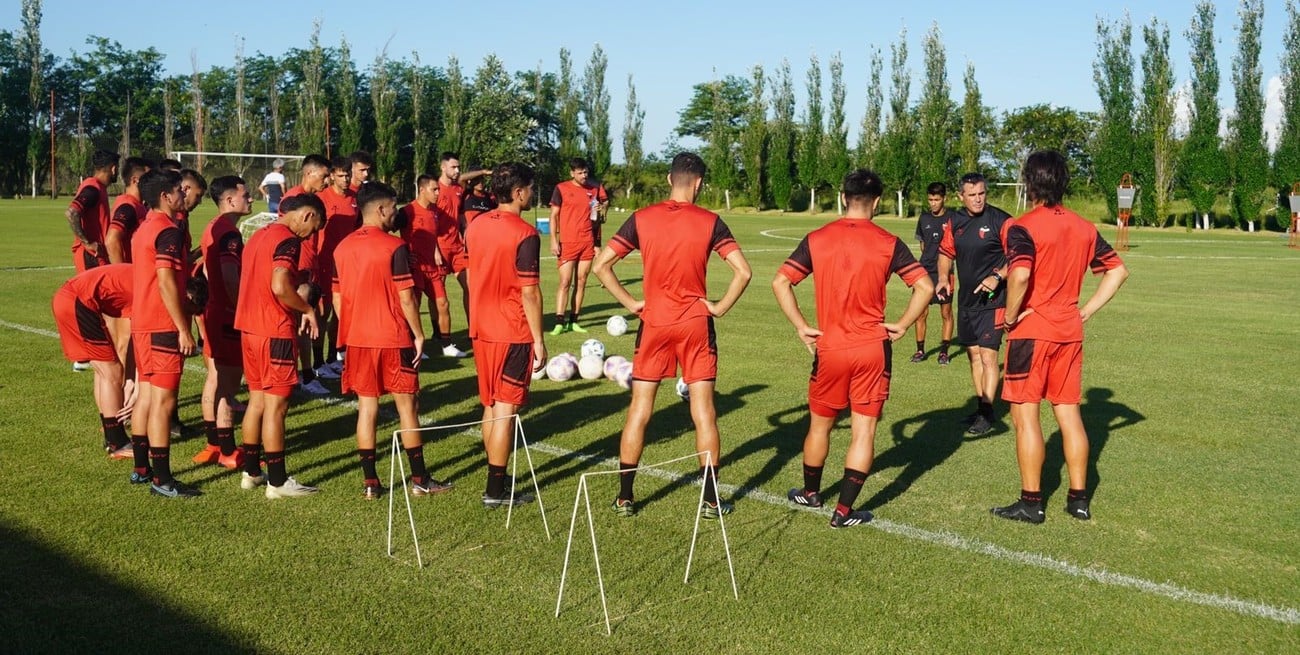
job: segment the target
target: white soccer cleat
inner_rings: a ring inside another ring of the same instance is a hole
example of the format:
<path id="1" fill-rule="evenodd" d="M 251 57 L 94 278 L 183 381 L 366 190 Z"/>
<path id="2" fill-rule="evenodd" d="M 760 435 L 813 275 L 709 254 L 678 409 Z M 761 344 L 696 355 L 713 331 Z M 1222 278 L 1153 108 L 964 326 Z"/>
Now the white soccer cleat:
<path id="1" fill-rule="evenodd" d="M 267 484 L 265 492 L 266 498 L 271 499 L 290 498 L 310 496 L 319 492 L 318 488 L 300 484 L 294 478 L 288 477 L 284 484 L 278 487 Z"/>
<path id="2" fill-rule="evenodd" d="M 454 344 L 449 344 L 442 349 L 443 356 L 454 358 L 465 358 L 470 356 L 469 353 L 461 350 Z"/>
<path id="3" fill-rule="evenodd" d="M 265 475 L 261 475 L 261 474 L 254 476 L 245 471 L 241 473 L 240 488 L 246 490 L 251 490 L 265 484 Z"/>
<path id="4" fill-rule="evenodd" d="M 336 371 L 328 364 L 325 364 L 314 370 L 317 378 L 328 380 L 337 380 L 341 377 L 340 373 Z"/>
<path id="5" fill-rule="evenodd" d="M 313 395 L 328 395 L 331 393 L 329 389 L 324 386 L 317 380 L 312 380 L 311 382 L 299 384 L 299 388 L 306 393 Z"/>
<path id="6" fill-rule="evenodd" d="M 87 371 L 92 369 L 94 367 L 88 362 L 73 362 L 72 367 L 72 372 L 82 372 Z"/>

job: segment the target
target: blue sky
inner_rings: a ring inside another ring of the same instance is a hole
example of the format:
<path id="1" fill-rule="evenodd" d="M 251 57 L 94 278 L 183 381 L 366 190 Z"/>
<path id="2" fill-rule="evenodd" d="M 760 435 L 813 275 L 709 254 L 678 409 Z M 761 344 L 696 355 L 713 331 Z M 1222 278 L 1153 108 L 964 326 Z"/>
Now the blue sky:
<path id="1" fill-rule="evenodd" d="M 936 21 L 944 37 L 952 97 L 960 102 L 965 64 L 972 61 L 985 103 L 1003 110 L 1042 102 L 1094 111 L 1098 104 L 1092 80 L 1096 21 L 1130 15 L 1135 25 L 1134 56 L 1141 55 L 1140 25 L 1156 17 L 1169 25 L 1175 73 L 1181 85 L 1191 70 L 1184 33 L 1191 20 L 1194 2 L 1097 0 L 1087 3 L 910 0 L 902 3 L 854 2 L 795 3 L 663 0 L 655 3 L 547 4 L 506 0 L 477 3 L 419 3 L 384 0 L 304 3 L 225 0 L 208 9 L 185 12 L 186 2 L 170 5 L 130 0 L 98 4 L 88 22 L 86 4 L 69 0 L 45 0 L 43 45 L 61 58 L 82 49 L 88 34 L 109 37 L 134 50 L 153 46 L 165 54 L 168 72 L 189 73 L 192 52 L 202 67 L 232 64 L 238 36 L 246 39 L 246 51 L 275 55 L 307 44 L 313 20 L 322 20 L 322 42 L 335 45 L 345 35 L 360 66 L 367 66 L 386 45 L 390 57 L 408 57 L 415 50 L 426 64 L 442 65 L 454 53 L 469 76 L 487 54 L 496 53 L 510 70 L 558 68 L 558 50 L 568 47 L 579 75 L 597 41 L 607 53 L 615 159 L 621 159 L 621 135 L 629 74 L 633 74 L 639 101 L 645 110 L 644 141 L 647 151 L 657 151 L 670 135 L 695 83 L 730 74 L 746 76 L 756 63 L 772 74 L 784 59 L 789 59 L 802 114 L 809 55 L 816 54 L 823 69 L 823 96 L 829 96 L 828 60 L 838 51 L 844 59 L 851 141 L 855 141 L 865 104 L 872 48 L 882 50 L 888 88 L 890 46 L 906 26 L 913 98 L 920 94 L 922 36 Z M 1266 0 L 1261 61 L 1266 85 L 1276 94 L 1286 0 Z M 1236 49 L 1237 3 L 1218 2 L 1216 24 L 1217 56 L 1222 72 L 1221 105 L 1232 106 L 1231 61 Z M 19 2 L 13 1 L 0 20 L 0 28 L 19 30 Z"/>

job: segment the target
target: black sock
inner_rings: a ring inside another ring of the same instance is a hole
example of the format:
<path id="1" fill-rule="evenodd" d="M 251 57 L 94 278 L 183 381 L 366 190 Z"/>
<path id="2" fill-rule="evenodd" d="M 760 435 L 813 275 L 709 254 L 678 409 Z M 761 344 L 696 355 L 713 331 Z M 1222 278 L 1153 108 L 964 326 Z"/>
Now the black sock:
<path id="1" fill-rule="evenodd" d="M 1089 500 L 1089 496 L 1086 489 L 1068 489 L 1067 500 L 1071 502 L 1080 500 L 1085 501 Z"/>
<path id="2" fill-rule="evenodd" d="M 924 340 L 917 340 L 917 352 L 925 352 L 925 344 Z"/>
<path id="3" fill-rule="evenodd" d="M 105 417 L 101 416 L 101 421 L 105 438 L 113 449 L 119 449 L 130 443 L 123 426 L 120 420 L 115 417 Z"/>
<path id="4" fill-rule="evenodd" d="M 218 446 L 217 435 L 217 426 L 216 421 L 212 421 L 204 420 L 204 430 L 208 446 Z"/>
<path id="5" fill-rule="evenodd" d="M 939 347 L 941 353 L 945 355 L 949 353 L 950 344 L 950 340 L 941 340 Z"/>
<path id="6" fill-rule="evenodd" d="M 172 410 L 170 419 L 173 425 L 178 425 L 178 426 L 183 424 L 179 415 L 179 406 L 178 406 Z"/>
<path id="7" fill-rule="evenodd" d="M 277 487 L 282 486 L 287 479 L 284 450 L 279 451 L 264 451 L 263 456 L 267 466 L 267 481 L 269 485 Z"/>
<path id="8" fill-rule="evenodd" d="M 302 384 L 308 384 L 316 379 L 316 375 L 313 369 L 309 368 L 304 368 L 301 373 L 302 377 Z"/>
<path id="9" fill-rule="evenodd" d="M 410 465 L 412 481 L 427 482 L 428 475 L 424 460 L 423 445 L 405 449 Z"/>
<path id="10" fill-rule="evenodd" d="M 1043 501 L 1042 491 L 1032 491 L 1022 490 L 1021 495 L 1021 501 L 1027 503 L 1037 505 L 1041 505 Z"/>
<path id="11" fill-rule="evenodd" d="M 555 318 L 557 325 L 563 325 L 566 323 L 566 319 L 565 315 L 561 314 L 557 314 Z"/>
<path id="12" fill-rule="evenodd" d="M 142 476 L 149 471 L 150 464 L 149 453 L 149 443 L 146 435 L 140 435 L 134 434 L 130 437 L 133 448 L 134 466 L 134 471 Z"/>
<path id="13" fill-rule="evenodd" d="M 251 476 L 260 476 L 262 473 L 260 460 L 262 452 L 261 444 L 255 444 L 243 443 L 242 447 L 245 453 L 244 468 L 244 472 Z"/>
<path id="14" fill-rule="evenodd" d="M 852 511 L 852 507 L 864 484 L 867 476 L 866 472 L 845 468 L 836 512 L 845 515 Z"/>
<path id="15" fill-rule="evenodd" d="M 713 466 L 704 466 L 699 468 L 699 473 L 702 478 L 704 489 L 703 496 L 705 502 L 716 505 L 718 501 L 716 486 L 717 468 Z"/>
<path id="16" fill-rule="evenodd" d="M 228 456 L 234 453 L 236 449 L 234 438 L 235 427 L 219 427 L 215 429 L 216 437 L 216 442 L 223 456 Z"/>
<path id="17" fill-rule="evenodd" d="M 328 348 L 326 358 L 326 363 L 333 363 L 338 361 L 338 350 L 335 344 L 331 342 Z"/>
<path id="18" fill-rule="evenodd" d="M 506 466 L 497 466 L 489 464 L 488 469 L 486 488 L 486 496 L 493 498 L 501 498 L 504 492 L 504 485 L 506 474 Z"/>
<path id="19" fill-rule="evenodd" d="M 578 318 L 578 311 L 570 311 L 568 315 L 568 323 L 576 323 Z"/>
<path id="20" fill-rule="evenodd" d="M 373 447 L 368 449 L 358 449 L 357 452 L 363 471 L 363 477 L 367 480 L 377 480 L 378 476 L 376 472 L 376 451 Z"/>
<path id="21" fill-rule="evenodd" d="M 824 467 L 820 466 L 815 467 L 804 464 L 803 469 L 804 490 L 816 493 L 820 493 L 823 471 Z"/>
<path id="22" fill-rule="evenodd" d="M 979 414 L 992 423 L 994 419 L 993 403 L 981 400 L 979 403 Z"/>
<path id="23" fill-rule="evenodd" d="M 164 484 L 173 480 L 173 478 L 170 467 L 170 446 L 156 447 L 149 446 L 148 451 L 150 465 L 153 471 L 153 476 L 155 484 Z"/>
<path id="24" fill-rule="evenodd" d="M 632 463 L 620 462 L 620 472 L 619 479 L 620 485 L 619 500 L 633 500 L 633 489 L 636 473 L 637 463 Z"/>
<path id="25" fill-rule="evenodd" d="M 312 342 L 312 369 L 320 368 L 324 362 L 324 351 L 325 345 L 323 339 L 317 339 Z"/>

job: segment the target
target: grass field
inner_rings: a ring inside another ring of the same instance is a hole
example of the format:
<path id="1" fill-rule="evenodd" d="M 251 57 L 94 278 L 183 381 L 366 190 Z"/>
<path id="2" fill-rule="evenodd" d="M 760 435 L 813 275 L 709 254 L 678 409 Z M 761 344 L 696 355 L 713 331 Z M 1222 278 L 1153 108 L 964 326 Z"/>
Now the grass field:
<path id="1" fill-rule="evenodd" d="M 310 500 L 276 502 L 239 488 L 237 474 L 188 464 L 202 437 L 173 444 L 176 475 L 206 492 L 194 501 L 164 501 L 127 482 L 129 464 L 104 458 L 87 374 L 73 374 L 61 356 L 48 308 L 54 289 L 72 273 L 61 202 L 0 200 L 0 458 L 0 624 L 5 652 L 454 652 L 1296 652 L 1300 650 L 1300 480 L 1295 344 L 1300 336 L 1300 252 L 1287 250 L 1277 234 L 1135 230 L 1126 260 L 1133 275 L 1116 300 L 1088 324 L 1084 412 L 1095 462 L 1093 522 L 1067 518 L 1059 432 L 1049 437 L 1048 523 L 1035 527 L 995 519 L 987 508 L 1014 500 L 1018 487 L 1010 429 L 976 441 L 963 438 L 958 420 L 973 407 L 964 355 L 947 368 L 906 362 L 911 335 L 897 347 L 892 392 L 878 436 L 876 465 L 859 500 L 879 517 L 870 527 L 832 532 L 825 515 L 788 507 L 783 492 L 799 483 L 808 355 L 780 315 L 767 284 L 798 238 L 827 217 L 761 215 L 728 219 L 756 272 L 749 292 L 718 327 L 721 355 L 717 402 L 724 445 L 722 480 L 738 502 L 727 523 L 740 596 L 733 600 L 717 525 L 704 523 L 690 584 L 681 584 L 697 488 L 671 476 L 639 476 L 640 514 L 624 521 L 604 509 L 617 490 L 613 476 L 597 477 L 591 488 L 614 635 L 606 637 L 585 523 L 579 523 L 562 614 L 553 617 L 568 526 L 579 474 L 612 466 L 627 395 L 610 381 L 538 382 L 524 419 L 554 537 L 546 541 L 535 504 L 519 509 L 508 532 L 504 512 L 485 512 L 479 503 L 485 465 L 476 433 L 446 433 L 425 448 L 432 472 L 458 483 L 453 493 L 414 502 L 427 567 L 419 570 L 408 532 L 398 530 L 394 559 L 385 554 L 386 504 L 362 501 L 349 399 L 296 399 L 289 418 L 289 472 L 324 491 Z M 421 408 L 428 423 L 454 423 L 479 417 L 472 361 L 436 359 L 422 370 Z M 686 405 L 665 388 L 651 426 L 646 463 L 689 454 L 694 447 Z M 197 424 L 201 375 L 190 371 L 182 382 L 182 416 Z M 825 485 L 833 497 L 847 436 L 847 421 L 834 436 Z M 587 322 L 602 324 L 617 306 L 592 280 Z M 596 329 L 611 354 L 631 355 L 633 336 L 609 337 Z M 580 334 L 547 338 L 551 352 L 578 351 Z M 880 224 L 910 240 L 913 222 L 881 218 Z M 894 281 L 888 316 L 899 315 L 906 288 Z M 640 277 L 635 258 L 617 269 L 624 279 Z M 714 263 L 715 296 L 726 282 L 722 264 Z M 555 284 L 550 261 L 543 262 L 543 291 Z M 930 345 L 937 343 L 938 314 L 932 311 Z M 811 283 L 799 295 L 810 310 Z"/>

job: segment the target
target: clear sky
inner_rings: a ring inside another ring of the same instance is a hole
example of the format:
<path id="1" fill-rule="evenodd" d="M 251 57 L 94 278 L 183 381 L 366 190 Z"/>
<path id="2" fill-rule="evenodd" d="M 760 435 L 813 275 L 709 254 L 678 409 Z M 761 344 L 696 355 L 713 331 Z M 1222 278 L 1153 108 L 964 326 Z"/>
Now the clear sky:
<path id="1" fill-rule="evenodd" d="M 106 36 L 133 50 L 154 47 L 165 54 L 168 73 L 189 73 L 192 52 L 202 67 L 232 65 L 238 37 L 246 39 L 245 51 L 276 55 L 307 44 L 314 19 L 322 20 L 322 42 L 335 45 L 346 35 L 359 66 L 366 67 L 386 45 L 389 56 L 406 59 L 415 50 L 423 62 L 441 66 L 454 53 L 469 76 L 487 54 L 496 53 L 510 70 L 558 69 L 558 49 L 568 47 L 579 76 L 597 42 L 607 51 L 614 159 L 621 160 L 621 136 L 629 74 L 633 75 L 640 102 L 645 111 L 644 144 L 648 152 L 658 151 L 673 130 L 694 84 L 730 74 L 746 76 L 756 63 L 772 74 L 785 58 L 790 60 L 801 116 L 810 54 L 816 54 L 823 68 L 823 98 L 829 97 L 828 61 L 837 51 L 844 58 L 850 140 L 855 142 L 864 109 L 872 48 L 883 51 L 885 95 L 888 99 L 889 48 L 906 26 L 913 99 L 919 95 L 923 65 L 920 41 L 933 22 L 943 31 L 952 97 L 959 103 L 963 94 L 962 77 L 967 62 L 973 62 L 985 103 L 1001 110 L 1042 103 L 1094 111 L 1098 106 L 1092 75 L 1098 16 L 1112 21 L 1128 12 L 1134 23 L 1135 71 L 1142 47 L 1140 26 L 1155 17 L 1169 26 L 1176 79 L 1185 84 L 1190 70 L 1185 32 L 1193 14 L 1193 1 L 1097 0 L 1090 2 L 1013 1 L 957 2 L 934 0 L 819 2 L 664 0 L 652 3 L 542 3 L 517 1 L 416 3 L 391 0 L 296 2 L 225 0 L 215 3 L 164 3 L 127 0 L 93 4 L 79 0 L 45 0 L 42 32 L 44 47 L 60 57 L 84 49 L 87 35 Z M 1232 107 L 1231 61 L 1236 52 L 1237 2 L 1217 2 L 1216 35 L 1221 76 L 1221 105 Z M 1266 0 L 1261 60 L 1266 88 L 1276 95 L 1286 0 Z M 20 2 L 11 0 L 0 19 L 0 29 L 20 30 Z"/>

